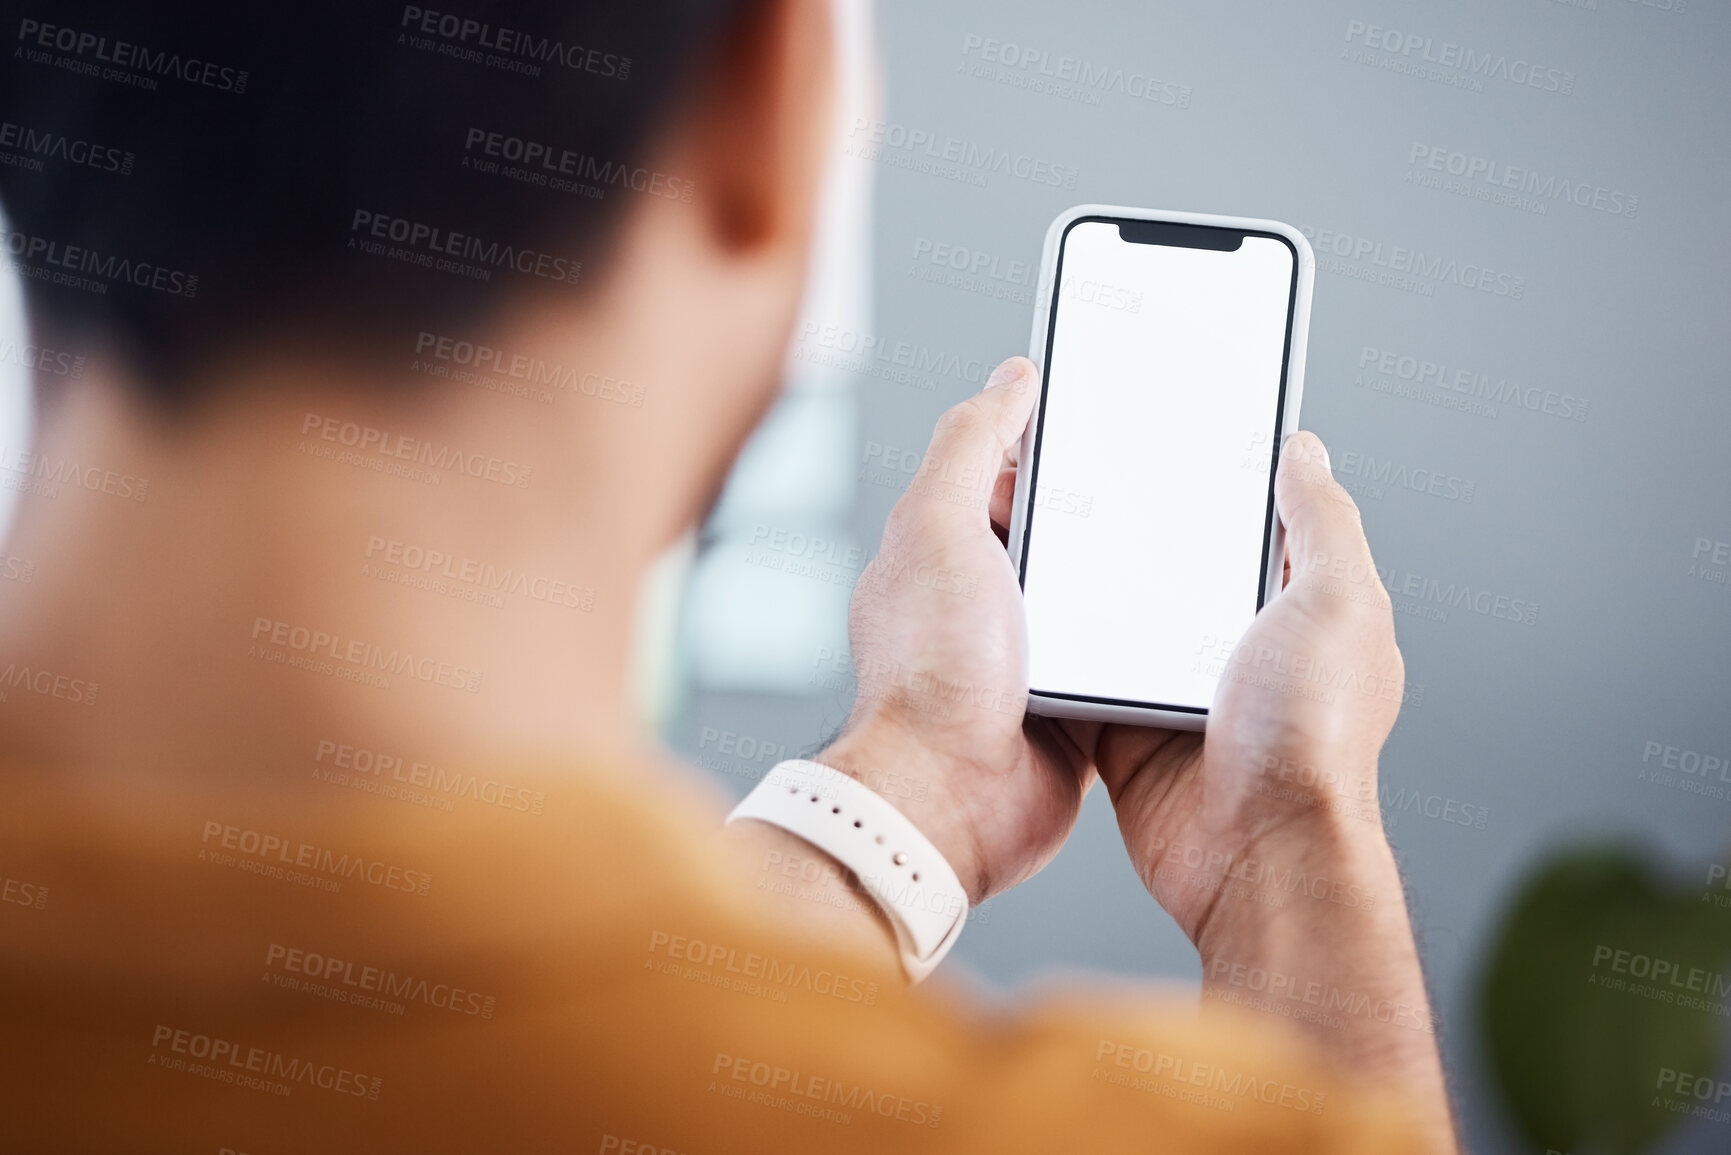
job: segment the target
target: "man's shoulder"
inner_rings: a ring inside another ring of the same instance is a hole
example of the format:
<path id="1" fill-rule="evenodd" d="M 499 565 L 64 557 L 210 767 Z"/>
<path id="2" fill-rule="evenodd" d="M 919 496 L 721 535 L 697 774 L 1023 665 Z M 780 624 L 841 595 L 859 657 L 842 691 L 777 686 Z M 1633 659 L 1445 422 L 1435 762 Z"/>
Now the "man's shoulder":
<path id="1" fill-rule="evenodd" d="M 728 906 L 739 890 L 718 860 L 725 801 L 677 764 L 608 764 L 504 758 L 458 770 L 392 772 L 310 766 L 305 774 L 266 777 L 237 770 L 228 782 L 120 766 L 102 774 L 0 755 L 0 832 L 11 873 L 31 872 L 31 894 L 55 893 L 55 877 L 80 880 L 84 915 L 100 920 L 104 906 L 151 900 L 166 918 L 176 911 L 254 911 L 300 906 L 316 895 L 327 912 L 422 925 L 477 917 L 526 924 L 557 916 L 636 920 L 660 905 Z"/>

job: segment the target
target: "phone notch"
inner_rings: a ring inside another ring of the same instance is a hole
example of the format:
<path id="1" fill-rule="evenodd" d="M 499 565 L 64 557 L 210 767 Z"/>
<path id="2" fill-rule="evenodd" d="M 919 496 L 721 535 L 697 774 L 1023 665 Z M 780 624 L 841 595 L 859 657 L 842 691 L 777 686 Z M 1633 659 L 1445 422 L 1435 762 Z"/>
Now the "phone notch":
<path id="1" fill-rule="evenodd" d="M 1119 222 L 1119 238 L 1127 243 L 1179 247 L 1226 252 L 1235 252 L 1241 249 L 1246 233 L 1217 227 L 1151 220 L 1123 220 Z"/>

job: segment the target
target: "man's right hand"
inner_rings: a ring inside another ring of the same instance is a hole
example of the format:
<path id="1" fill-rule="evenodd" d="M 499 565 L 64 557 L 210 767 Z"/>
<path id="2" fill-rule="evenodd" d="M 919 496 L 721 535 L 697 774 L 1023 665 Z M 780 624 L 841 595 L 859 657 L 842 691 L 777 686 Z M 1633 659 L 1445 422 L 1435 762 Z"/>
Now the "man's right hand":
<path id="1" fill-rule="evenodd" d="M 1151 892 L 1200 946 L 1213 916 L 1231 897 L 1249 893 L 1260 862 L 1280 869 L 1383 842 L 1376 783 L 1378 754 L 1399 711 L 1405 671 L 1395 640 L 1391 604 L 1375 569 L 1356 506 L 1329 471 L 1327 452 L 1316 435 L 1302 431 L 1286 442 L 1274 487 L 1286 533 L 1287 580 L 1236 644 L 1204 657 L 1223 668 L 1204 742 L 1202 735 L 1119 725 L 1103 727 L 1092 753 L 1113 801 L 1131 859 Z"/>
<path id="2" fill-rule="evenodd" d="M 1205 736 L 1117 725 L 1103 727 L 1089 750 L 1112 799 L 1131 859 L 1153 896 L 1176 918 L 1201 953 L 1204 1000 L 1258 1009 L 1299 1025 L 1334 1064 L 1364 1080 L 1394 1083 L 1411 1095 L 1421 1124 L 1439 1152 L 1454 1151 L 1453 1131 L 1432 1018 L 1396 864 L 1382 829 L 1377 787 L 1378 756 L 1397 716 L 1404 691 L 1404 665 L 1395 640 L 1391 603 L 1375 569 L 1356 506 L 1330 473 L 1326 451 L 1314 434 L 1298 433 L 1283 447 L 1274 490 L 1286 533 L 1286 580 L 1235 647 L 1213 656 L 1223 667 Z"/>

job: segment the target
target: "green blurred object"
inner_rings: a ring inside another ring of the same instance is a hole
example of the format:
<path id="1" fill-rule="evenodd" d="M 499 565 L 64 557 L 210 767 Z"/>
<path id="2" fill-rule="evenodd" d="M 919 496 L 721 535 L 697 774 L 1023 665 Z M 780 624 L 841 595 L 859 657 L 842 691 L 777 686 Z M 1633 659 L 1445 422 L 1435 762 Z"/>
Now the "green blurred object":
<path id="1" fill-rule="evenodd" d="M 1479 996 L 1480 1024 L 1494 1078 L 1514 1121 L 1531 1147 L 1583 1155 L 1642 1155 L 1686 1117 L 1695 1100 L 1657 1085 L 1662 1068 L 1707 1077 L 1718 1072 L 1727 1001 L 1723 967 L 1731 951 L 1731 910 L 1714 903 L 1712 894 L 1670 890 L 1641 855 L 1624 849 L 1585 847 L 1557 854 L 1531 879 L 1516 898 L 1490 950 Z M 1678 1005 L 1696 998 L 1711 1006 Z"/>

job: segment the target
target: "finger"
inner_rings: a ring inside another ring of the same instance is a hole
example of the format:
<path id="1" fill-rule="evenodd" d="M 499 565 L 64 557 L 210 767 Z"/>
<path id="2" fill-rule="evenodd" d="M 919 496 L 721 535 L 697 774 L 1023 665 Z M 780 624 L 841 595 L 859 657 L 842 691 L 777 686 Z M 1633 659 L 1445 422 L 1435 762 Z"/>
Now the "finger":
<path id="1" fill-rule="evenodd" d="M 1020 440 L 1035 401 L 1036 372 L 1027 357 L 1009 358 L 995 369 L 983 390 L 947 410 L 939 419 L 919 473 L 907 493 L 918 500 L 934 500 L 950 505 L 966 505 L 987 512 L 1008 447 Z"/>
<path id="2" fill-rule="evenodd" d="M 999 469 L 990 498 L 989 510 L 990 520 L 994 528 L 1003 530 L 1007 536 L 1009 522 L 1012 514 L 1015 485 L 1017 472 L 1014 464 L 1008 464 Z"/>
<path id="3" fill-rule="evenodd" d="M 1286 530 L 1288 584 L 1315 572 L 1334 579 L 1360 583 L 1379 582 L 1356 504 L 1346 490 L 1333 478 L 1326 448 L 1316 434 L 1302 430 L 1291 437 L 1282 450 L 1275 482 L 1276 505 Z"/>
<path id="4" fill-rule="evenodd" d="M 1078 742 L 1075 736 L 1055 719 L 1029 715 L 1024 720 L 1023 731 L 1029 741 L 1044 758 L 1048 765 L 1073 777 L 1079 788 L 1079 795 L 1084 798 L 1098 778 L 1091 756 L 1091 739 L 1088 748 Z"/>
<path id="5" fill-rule="evenodd" d="M 1168 777 L 1201 749 L 1203 735 L 1196 732 L 1114 723 L 1102 725 L 1095 737 L 1093 748 L 1095 767 L 1114 804 L 1119 804 L 1131 784 L 1140 780 L 1147 790 Z"/>
<path id="6" fill-rule="evenodd" d="M 999 537 L 1007 541 L 1008 527 L 1012 515 L 1015 484 L 1018 469 L 1020 448 L 1023 441 L 1019 438 L 1010 442 L 1005 451 L 991 498 L 989 509 L 991 522 L 995 531 L 1001 531 Z"/>

